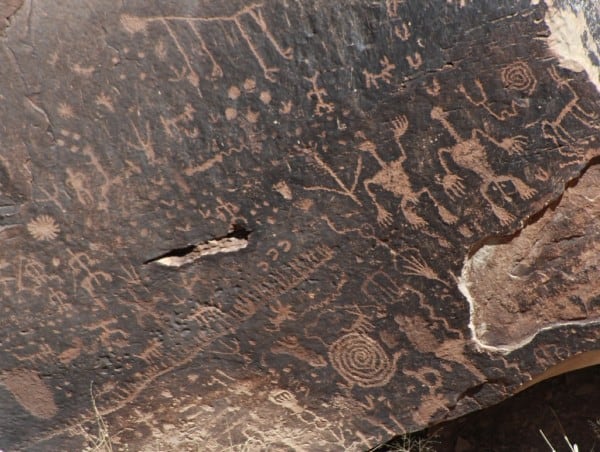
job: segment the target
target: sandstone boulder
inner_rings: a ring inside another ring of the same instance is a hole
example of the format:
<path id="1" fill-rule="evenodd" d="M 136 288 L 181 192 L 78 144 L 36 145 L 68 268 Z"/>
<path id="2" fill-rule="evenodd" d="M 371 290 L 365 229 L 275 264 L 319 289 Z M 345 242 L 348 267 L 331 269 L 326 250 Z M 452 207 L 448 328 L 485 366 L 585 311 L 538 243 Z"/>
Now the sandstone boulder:
<path id="1" fill-rule="evenodd" d="M 419 429 L 497 403 L 567 358 L 595 351 L 599 335 L 597 190 L 600 120 L 599 33 L 596 2 L 481 0 L 274 1 L 29 0 L 0 2 L 0 15 L 6 18 L 0 55 L 0 236 L 0 407 L 0 448 L 8 450 L 77 450 L 108 431 L 115 450 L 308 450 L 364 450 L 396 434 Z"/>

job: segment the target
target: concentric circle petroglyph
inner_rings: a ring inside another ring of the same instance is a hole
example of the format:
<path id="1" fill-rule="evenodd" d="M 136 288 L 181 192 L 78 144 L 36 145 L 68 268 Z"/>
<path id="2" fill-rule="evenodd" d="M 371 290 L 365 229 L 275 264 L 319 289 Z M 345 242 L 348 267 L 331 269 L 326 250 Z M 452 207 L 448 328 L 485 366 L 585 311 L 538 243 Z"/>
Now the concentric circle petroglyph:
<path id="1" fill-rule="evenodd" d="M 501 75 L 503 84 L 506 88 L 523 92 L 531 95 L 535 89 L 537 81 L 528 65 L 522 61 L 517 61 L 503 68 Z"/>
<path id="2" fill-rule="evenodd" d="M 396 368 L 396 360 L 391 360 L 381 346 L 374 340 L 365 334 L 355 333 L 350 333 L 341 337 L 330 346 L 329 353 L 329 357 L 332 364 L 336 371 L 350 383 L 366 388 L 383 386 L 388 383 L 395 372 Z"/>

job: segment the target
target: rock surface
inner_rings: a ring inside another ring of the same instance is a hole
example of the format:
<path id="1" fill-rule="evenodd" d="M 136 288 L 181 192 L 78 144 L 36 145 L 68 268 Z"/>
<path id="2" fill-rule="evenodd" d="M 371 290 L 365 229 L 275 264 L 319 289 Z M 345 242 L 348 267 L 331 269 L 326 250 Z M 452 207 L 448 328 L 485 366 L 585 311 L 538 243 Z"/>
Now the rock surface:
<path id="1" fill-rule="evenodd" d="M 416 430 L 504 400 L 528 381 L 570 356 L 593 350 L 600 334 L 595 280 L 597 227 L 594 221 L 594 158 L 599 155 L 600 105 L 596 40 L 598 11 L 593 2 L 393 0 L 335 2 L 319 0 L 193 1 L 32 0 L 0 3 L 7 22 L 0 54 L 0 217 L 0 280 L 2 295 L 0 306 L 0 448 L 10 450 L 77 450 L 95 430 L 98 415 L 104 419 L 117 449 L 204 450 L 362 450 L 403 431 Z M 494 242 L 510 247 L 499 263 L 471 267 Z"/>
<path id="2" fill-rule="evenodd" d="M 572 445 L 576 444 L 580 451 L 595 450 L 600 442 L 600 418 L 597 407 L 600 402 L 600 395 L 597 390 L 600 380 L 600 368 L 595 366 L 555 377 L 523 392 L 499 404 L 434 427 L 427 434 L 434 451 L 464 451 L 493 450 L 499 452 L 509 452 L 519 450 L 543 451 L 551 449 L 540 433 L 540 429 L 556 450 L 569 450 L 564 438 L 565 434 Z M 392 452 L 393 448 L 387 451 L 382 447 L 380 452 Z"/>

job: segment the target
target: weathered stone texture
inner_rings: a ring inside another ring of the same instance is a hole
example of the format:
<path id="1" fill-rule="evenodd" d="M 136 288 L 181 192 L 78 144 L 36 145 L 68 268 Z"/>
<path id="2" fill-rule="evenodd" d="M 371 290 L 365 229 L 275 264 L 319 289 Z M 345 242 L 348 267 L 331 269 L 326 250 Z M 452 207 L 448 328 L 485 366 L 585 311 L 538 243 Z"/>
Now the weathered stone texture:
<path id="1" fill-rule="evenodd" d="M 595 282 L 595 195 L 577 189 L 595 185 L 584 178 L 572 189 L 582 204 L 561 193 L 599 153 L 600 95 L 594 81 L 593 8 L 577 9 L 561 2 L 434 0 L 323 1 L 319 0 L 197 1 L 28 0 L 21 5 L 3 2 L 2 16 L 12 14 L 0 52 L 0 206 L 2 246 L 0 250 L 0 448 L 11 450 L 68 450 L 82 447 L 81 427 L 94 428 L 97 414 L 104 417 L 115 443 L 135 449 L 218 450 L 228 447 L 279 450 L 362 450 L 402 431 L 413 430 L 498 402 L 562 359 L 594 348 L 599 335 Z M 511 244 L 524 257 L 514 270 L 516 251 L 496 271 L 517 271 L 518 283 L 508 286 L 504 274 L 496 277 L 503 296 L 488 294 L 495 267 L 481 268 L 484 285 L 465 279 L 463 265 L 498 237 L 511 237 L 531 223 Z M 550 203 L 578 218 L 572 227 L 580 237 L 569 238 L 567 220 L 536 218 Z M 558 30 L 578 20 L 567 49 L 584 46 L 577 62 L 567 61 Z M 524 237 L 544 224 L 560 226 L 568 233 L 535 232 L 541 241 Z M 544 268 L 557 276 L 549 287 L 543 284 Z M 481 316 L 461 289 L 467 285 Z"/>

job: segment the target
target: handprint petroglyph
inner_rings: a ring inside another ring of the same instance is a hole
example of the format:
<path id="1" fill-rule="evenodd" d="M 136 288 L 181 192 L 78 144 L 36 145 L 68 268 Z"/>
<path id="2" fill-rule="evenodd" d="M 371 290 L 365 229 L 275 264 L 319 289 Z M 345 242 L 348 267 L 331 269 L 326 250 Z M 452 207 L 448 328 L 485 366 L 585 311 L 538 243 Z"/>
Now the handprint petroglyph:
<path id="1" fill-rule="evenodd" d="M 375 194 L 371 189 L 372 184 L 378 186 L 391 193 L 396 197 L 401 197 L 400 206 L 407 222 L 416 227 L 423 227 L 428 223 L 415 212 L 414 205 L 418 203 L 421 195 L 427 193 L 436 205 L 440 217 L 447 223 L 453 223 L 458 219 L 439 203 L 426 186 L 416 191 L 412 187 L 408 173 L 404 170 L 403 165 L 407 158 L 406 153 L 400 141 L 401 137 L 405 134 L 409 124 L 406 116 L 402 115 L 392 120 L 392 129 L 394 140 L 401 152 L 401 156 L 396 160 L 389 162 L 384 161 L 377 152 L 375 144 L 370 141 L 362 142 L 359 149 L 373 156 L 381 168 L 373 177 L 364 180 L 363 184 L 367 193 L 377 208 L 377 220 L 380 225 L 389 226 L 392 222 L 392 214 L 379 203 Z"/>
<path id="2" fill-rule="evenodd" d="M 526 138 L 522 136 L 509 137 L 499 141 L 492 137 L 484 131 L 479 129 L 473 129 L 470 138 L 465 139 L 461 137 L 448 119 L 449 114 L 438 107 L 434 107 L 431 112 L 431 118 L 441 123 L 444 128 L 456 142 L 452 147 L 438 149 L 438 155 L 441 163 L 447 174 L 440 180 L 448 196 L 455 200 L 465 195 L 465 187 L 462 179 L 452 172 L 445 160 L 446 155 L 449 155 L 456 164 L 478 174 L 482 180 L 479 192 L 490 206 L 494 214 L 504 226 L 510 223 L 516 218 L 502 207 L 489 195 L 488 191 L 493 185 L 507 197 L 501 184 L 511 183 L 523 199 L 530 199 L 536 194 L 535 190 L 516 177 L 497 174 L 488 161 L 487 153 L 482 139 L 502 149 L 510 155 L 522 153 L 526 144 Z"/>

